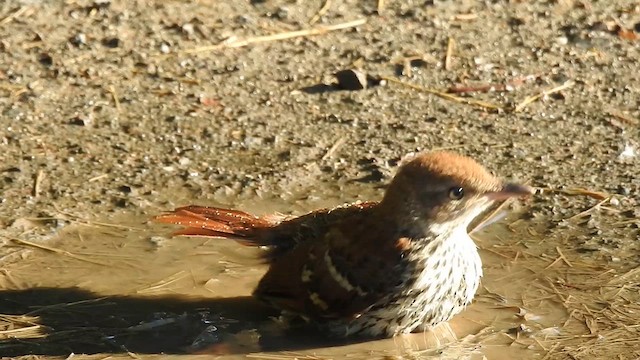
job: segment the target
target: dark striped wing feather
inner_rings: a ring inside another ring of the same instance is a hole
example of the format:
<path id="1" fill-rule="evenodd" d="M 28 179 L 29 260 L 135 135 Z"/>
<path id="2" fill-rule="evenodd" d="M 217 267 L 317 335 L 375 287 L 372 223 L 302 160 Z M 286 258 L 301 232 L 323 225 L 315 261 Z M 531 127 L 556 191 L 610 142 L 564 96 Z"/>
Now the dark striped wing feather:
<path id="1" fill-rule="evenodd" d="M 255 295 L 283 309 L 315 319 L 323 319 L 357 317 L 368 308 L 391 293 L 401 282 L 404 271 L 402 265 L 403 250 L 393 224 L 386 223 L 378 216 L 374 216 L 376 202 L 338 208 L 330 211 L 312 213 L 283 223 L 273 229 L 272 235 L 279 237 L 283 240 L 274 242 L 283 244 L 289 241 L 288 246 L 274 249 L 270 257 L 271 266 L 255 291 Z"/>

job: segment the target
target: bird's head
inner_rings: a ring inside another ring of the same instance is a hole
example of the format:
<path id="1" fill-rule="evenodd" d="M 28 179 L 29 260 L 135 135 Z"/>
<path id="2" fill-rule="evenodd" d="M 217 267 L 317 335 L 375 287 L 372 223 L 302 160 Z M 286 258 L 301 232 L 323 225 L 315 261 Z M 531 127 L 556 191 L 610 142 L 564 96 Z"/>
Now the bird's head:
<path id="1" fill-rule="evenodd" d="M 527 196 L 534 192 L 530 186 L 504 182 L 490 173 L 482 166 L 470 158 L 449 152 L 431 152 L 417 155 L 402 165 L 389 186 L 380 207 L 388 214 L 395 217 L 396 223 L 406 229 L 416 233 L 439 235 L 444 232 L 456 230 L 461 227 L 465 230 L 473 220 L 493 203 L 513 197 Z"/>

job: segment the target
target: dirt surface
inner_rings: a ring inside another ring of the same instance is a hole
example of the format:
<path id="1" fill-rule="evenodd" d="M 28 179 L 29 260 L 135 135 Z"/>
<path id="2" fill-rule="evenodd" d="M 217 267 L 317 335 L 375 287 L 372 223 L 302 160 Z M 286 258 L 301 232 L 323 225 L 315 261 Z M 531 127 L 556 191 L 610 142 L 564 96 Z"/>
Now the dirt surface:
<path id="1" fill-rule="evenodd" d="M 640 126 L 640 6 L 631 1 L 317 1 L 20 1 L 0 2 L 0 180 L 1 272 L 3 295 L 36 287 L 75 287 L 113 296 L 137 294 L 142 285 L 124 288 L 94 277 L 84 287 L 73 280 L 95 271 L 78 265 L 79 273 L 64 277 L 57 271 L 42 273 L 35 269 L 58 269 L 39 257 L 48 252 L 65 257 L 64 251 L 86 252 L 110 259 L 130 241 L 149 252 L 167 230 L 143 224 L 154 214 L 187 203 L 228 205 L 259 213 L 274 211 L 296 213 L 353 200 L 378 198 L 402 157 L 411 152 L 446 148 L 472 156 L 498 174 L 549 189 L 583 188 L 603 193 L 605 197 L 575 196 L 548 191 L 525 204 L 513 232 L 483 242 L 486 268 L 519 266 L 517 261 L 533 261 L 534 276 L 513 272 L 514 287 L 504 290 L 521 308 L 525 284 L 514 279 L 542 282 L 549 296 L 560 297 L 559 314 L 538 327 L 569 326 L 554 342 L 538 337 L 519 347 L 519 334 L 512 343 L 531 357 L 637 358 L 639 312 L 624 307 L 639 303 L 640 276 L 634 270 L 640 260 L 638 151 Z M 169 267 L 179 273 L 180 253 L 190 253 L 183 243 L 169 257 L 122 251 L 137 259 L 147 285 L 167 278 Z M 65 356 L 73 352 L 124 352 L 123 348 L 68 346 L 49 351 L 47 347 L 7 347 L 13 356 L 30 354 Z M 355 68 L 370 77 L 367 89 L 340 90 L 334 73 Z M 279 40 L 264 36 L 345 24 L 345 28 Z M 389 351 L 393 341 L 329 352 L 331 357 L 362 352 L 374 345 Z M 217 248 L 201 270 L 203 278 L 215 278 L 219 256 Z M 38 298 L 51 296 L 50 304 L 88 297 L 42 293 Z M 490 330 L 506 335 L 520 323 L 512 316 L 510 325 Z M 182 354 L 193 339 L 183 339 L 169 352 Z M 134 350 L 155 355 L 169 348 L 140 346 Z M 102 278 L 129 279 L 117 266 Z M 174 290 L 169 293 L 206 297 L 207 292 Z M 605 312 L 617 306 L 628 316 L 619 319 Z M 235 296 L 250 294 L 250 284 L 243 284 Z M 143 316 L 128 318 L 129 323 L 152 321 Z M 571 305 L 583 293 L 584 308 Z M 103 229 L 136 233 L 117 236 Z M 78 234 L 85 233 L 85 243 L 77 245 Z M 482 336 L 473 345 L 482 349 Z M 468 327 L 462 333 L 479 335 Z"/>

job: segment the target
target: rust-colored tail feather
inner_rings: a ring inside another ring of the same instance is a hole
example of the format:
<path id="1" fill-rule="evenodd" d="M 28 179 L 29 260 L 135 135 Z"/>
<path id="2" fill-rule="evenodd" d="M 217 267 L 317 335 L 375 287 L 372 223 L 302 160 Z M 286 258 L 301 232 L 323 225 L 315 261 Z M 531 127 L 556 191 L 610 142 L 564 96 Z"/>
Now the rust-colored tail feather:
<path id="1" fill-rule="evenodd" d="M 261 231 L 274 225 L 273 223 L 262 218 L 257 217 L 241 211 L 212 207 L 205 207 L 192 205 L 175 209 L 174 211 L 161 215 L 155 217 L 154 220 L 162 223 L 175 224 L 185 227 L 173 233 L 176 235 L 231 238 L 245 245 L 252 246 L 256 246 L 267 245 L 261 237 Z"/>

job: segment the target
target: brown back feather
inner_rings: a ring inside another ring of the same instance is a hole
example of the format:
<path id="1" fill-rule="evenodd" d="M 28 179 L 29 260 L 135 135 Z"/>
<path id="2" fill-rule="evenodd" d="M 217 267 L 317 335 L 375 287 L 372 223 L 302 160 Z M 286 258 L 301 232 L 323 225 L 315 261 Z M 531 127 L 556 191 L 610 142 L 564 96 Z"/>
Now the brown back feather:
<path id="1" fill-rule="evenodd" d="M 398 248 L 394 225 L 374 216 L 375 208 L 378 203 L 354 204 L 324 212 L 315 212 L 283 223 L 273 230 L 286 231 L 289 237 L 300 239 L 289 248 L 282 247 L 274 250 L 269 270 L 261 280 L 253 294 L 277 307 L 318 319 L 326 319 L 356 316 L 374 303 L 395 286 L 399 278 L 398 270 L 394 266 L 402 255 L 404 249 Z M 350 284 L 359 289 L 348 289 L 335 278 L 336 271 Z M 366 247 L 375 247 L 377 251 L 361 251 Z M 332 265 L 327 264 L 327 255 Z"/>

